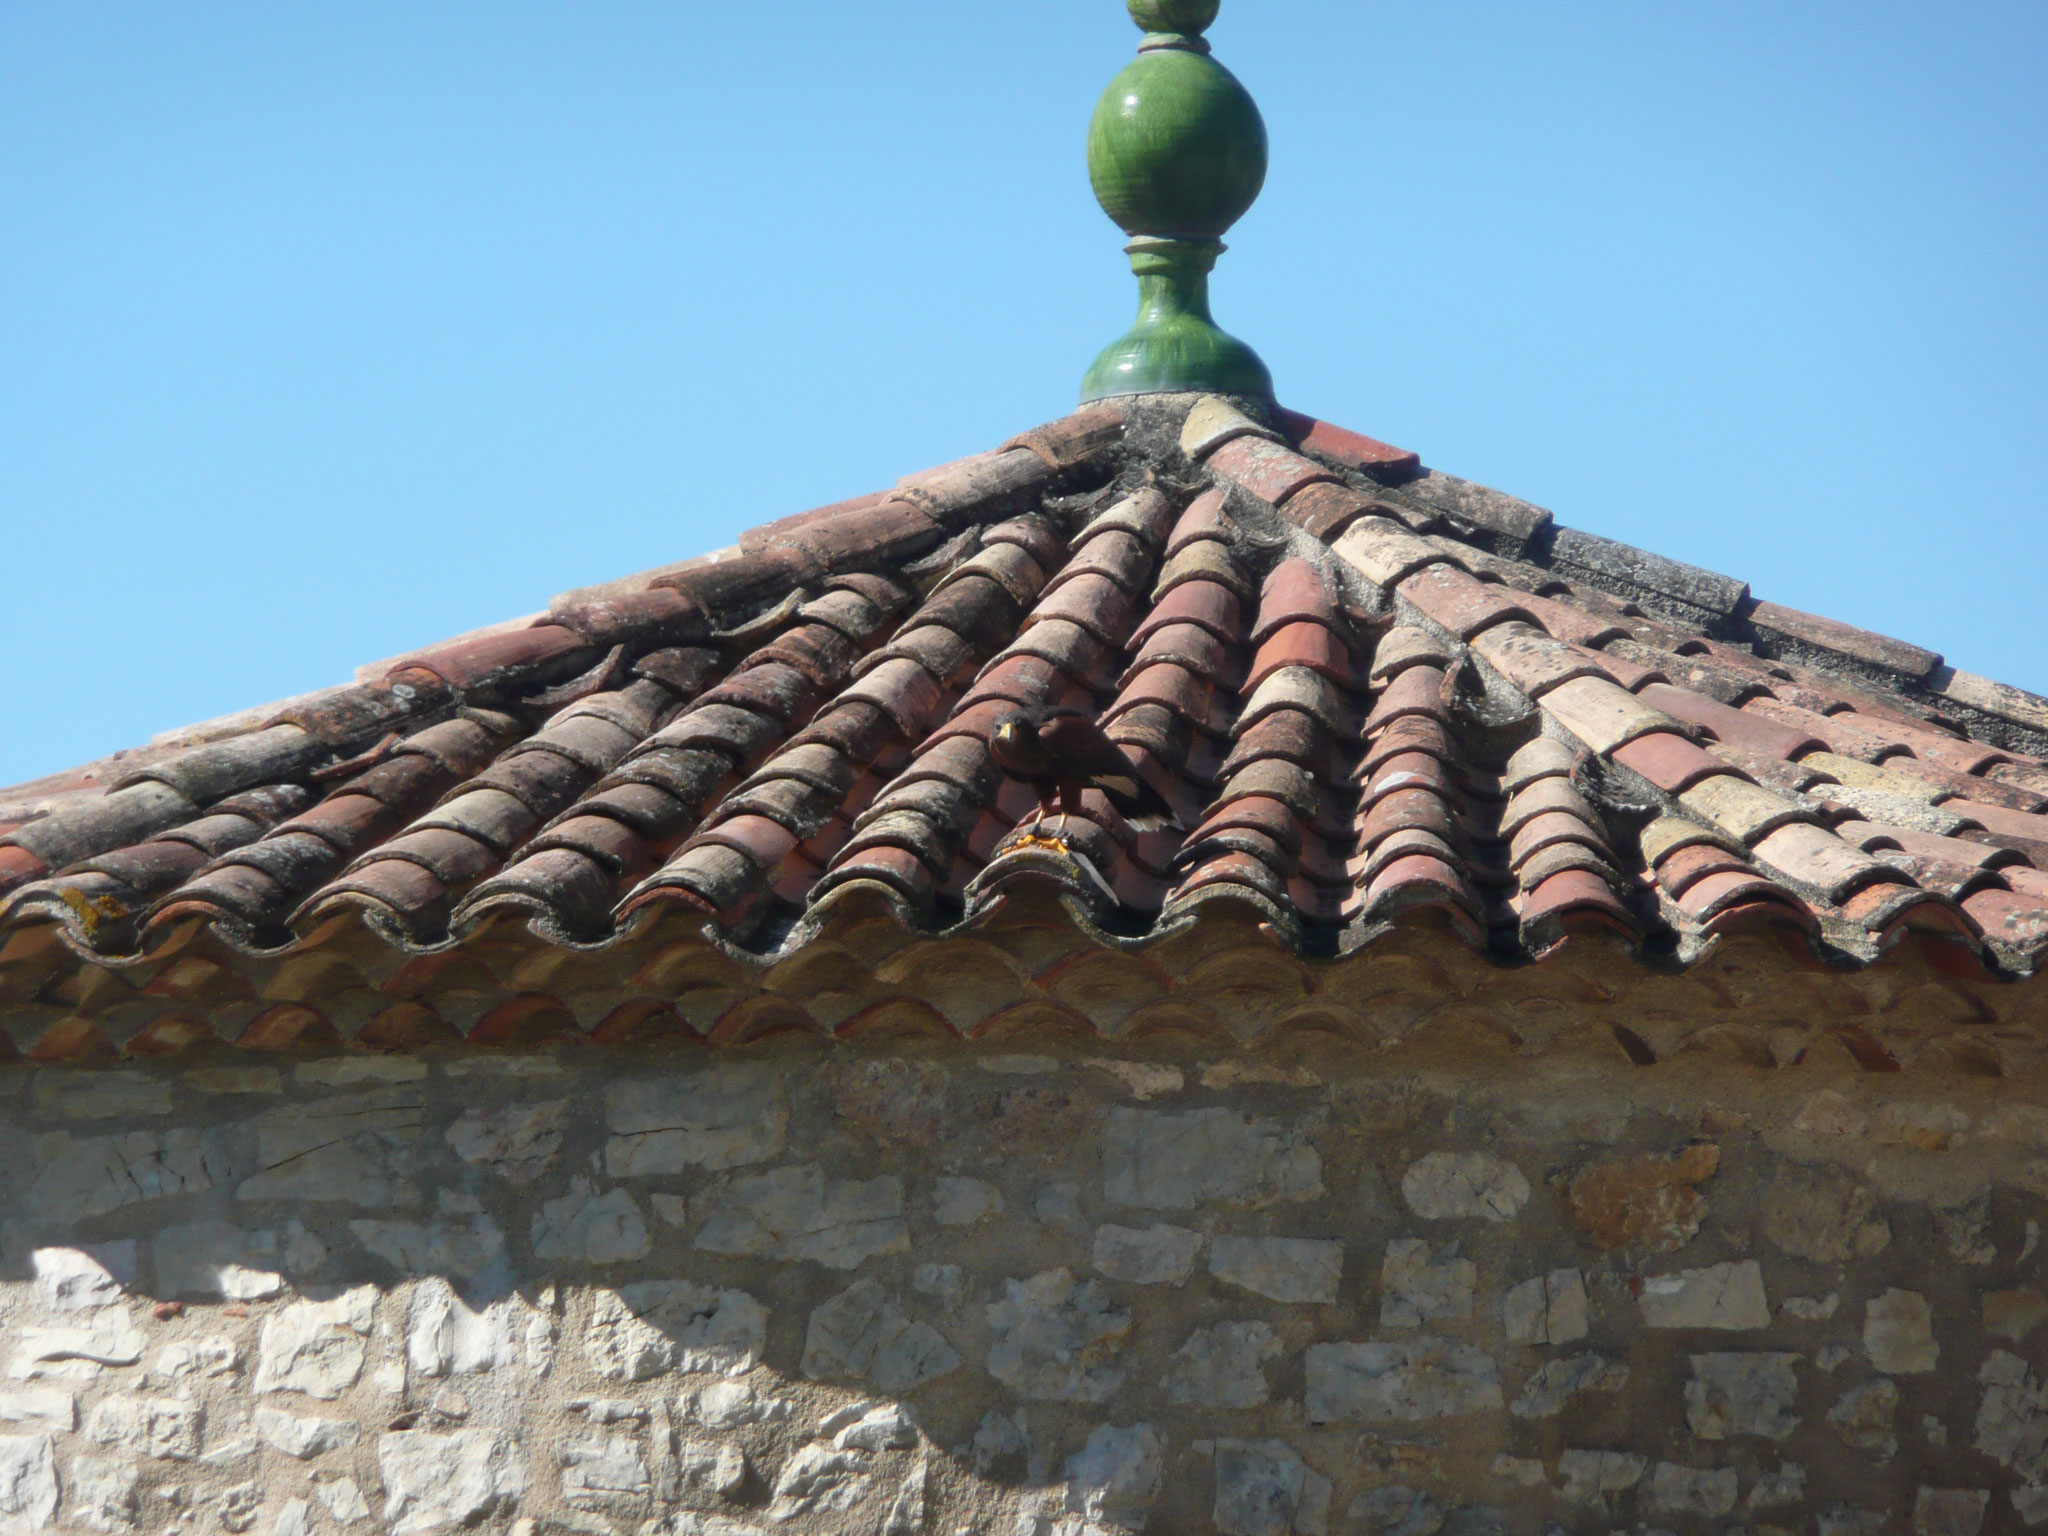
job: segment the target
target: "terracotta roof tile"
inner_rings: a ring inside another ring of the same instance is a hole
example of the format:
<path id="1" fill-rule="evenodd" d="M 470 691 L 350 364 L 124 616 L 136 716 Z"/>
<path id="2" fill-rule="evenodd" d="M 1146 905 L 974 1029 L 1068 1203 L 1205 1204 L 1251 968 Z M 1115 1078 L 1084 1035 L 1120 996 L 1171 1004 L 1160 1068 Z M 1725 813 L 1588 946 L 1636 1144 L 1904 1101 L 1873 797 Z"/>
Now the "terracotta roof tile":
<path id="1" fill-rule="evenodd" d="M 2048 964 L 2048 703 L 1941 665 L 1931 653 L 1751 599 L 1744 584 L 1560 527 L 1544 510 L 1416 465 L 1413 456 L 1305 417 L 1204 400 L 1172 431 L 1124 434 L 1126 404 L 1093 408 L 882 492 L 749 530 L 737 550 L 562 596 L 547 613 L 366 669 L 366 680 L 242 717 L 218 732 L 0 793 L 0 990 L 77 965 L 142 966 L 164 1008 L 106 1036 L 151 1051 L 210 1035 L 187 1016 L 217 987 L 251 999 L 231 1028 L 275 1043 L 321 1030 L 402 1043 L 459 1025 L 505 1036 L 564 1027 L 560 1001 L 427 1008 L 343 1018 L 284 1002 L 259 1018 L 241 958 L 397 946 L 481 992 L 500 985 L 475 946 L 504 943 L 503 913 L 530 926 L 526 944 L 634 944 L 638 915 L 675 902 L 767 961 L 847 914 L 935 929 L 984 923 L 1039 882 L 1137 951 L 1191 913 L 1247 908 L 1281 941 L 1339 954 L 1401 923 L 1448 921 L 1495 959 L 1530 960 L 1588 933 L 1693 959 L 1714 936 L 1759 923 L 1797 930 L 1830 965 L 1871 964 L 1909 930 L 1949 935 L 2002 975 Z M 1069 857 L 1020 840 L 1037 798 L 997 769 L 986 736 L 1010 709 L 1046 704 L 1092 713 L 1189 829 L 1138 835 L 1092 790 L 1064 832 Z M 692 1022 L 715 1039 L 745 1039 L 788 1015 L 735 994 Z M 622 1036 L 675 1014 L 666 995 L 606 1006 L 583 1025 Z M 74 1048 L 40 1026 L 16 1050 Z"/>

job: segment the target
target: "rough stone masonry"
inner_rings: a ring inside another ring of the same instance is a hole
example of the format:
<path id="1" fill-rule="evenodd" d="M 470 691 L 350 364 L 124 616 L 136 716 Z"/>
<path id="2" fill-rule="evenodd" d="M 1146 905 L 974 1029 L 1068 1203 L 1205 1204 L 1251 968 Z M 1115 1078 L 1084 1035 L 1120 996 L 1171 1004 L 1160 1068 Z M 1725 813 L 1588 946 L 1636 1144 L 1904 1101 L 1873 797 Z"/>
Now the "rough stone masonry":
<path id="1" fill-rule="evenodd" d="M 1636 1531 L 1962 1536 L 2048 1525 L 2048 1104 L 2011 1079 L 1861 1072 L 1844 1062 L 1767 1073 L 1679 1061 L 1652 1073 L 1569 1058 L 1375 1069 L 1371 1061 L 1178 1053 L 995 1055 L 984 1045 L 875 1052 L 787 1039 L 736 1052 L 575 1048 L 540 1054 L 351 1055 L 79 1070 L 21 1067 L 0 1078 L 6 1180 L 0 1532 L 571 1533 L 1066 1536 L 1127 1531 L 1405 1535 Z"/>

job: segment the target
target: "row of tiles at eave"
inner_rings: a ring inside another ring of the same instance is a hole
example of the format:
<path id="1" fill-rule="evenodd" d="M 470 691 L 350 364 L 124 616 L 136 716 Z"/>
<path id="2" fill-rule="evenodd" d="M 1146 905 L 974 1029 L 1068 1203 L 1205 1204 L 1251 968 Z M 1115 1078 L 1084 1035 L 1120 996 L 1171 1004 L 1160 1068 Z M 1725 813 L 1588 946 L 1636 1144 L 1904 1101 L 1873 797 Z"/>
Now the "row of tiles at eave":
<path id="1" fill-rule="evenodd" d="M 1810 925 L 1818 916 L 1873 929 L 1935 919 L 2025 952 L 2030 936 L 1993 931 L 2001 915 L 2036 922 L 2048 895 L 2028 862 L 2047 827 L 2025 763 L 1790 682 L 1751 656 L 1744 672 L 1684 636 L 1658 654 L 1640 617 L 1505 588 L 1439 562 L 1394 583 L 1422 622 L 1385 635 L 1362 676 L 1362 641 L 1312 564 L 1292 558 L 1256 582 L 1233 552 L 1219 494 L 1202 496 L 1180 514 L 1150 491 L 1110 507 L 1064 550 L 1051 523 L 1033 515 L 1001 525 L 919 605 L 905 586 L 876 576 L 843 577 L 713 686 L 713 652 L 675 649 L 642 657 L 628 686 L 572 704 L 533 736 L 513 740 L 481 713 L 429 728 L 310 808 L 290 785 L 223 802 L 205 819 L 67 877 L 66 911 L 122 914 L 171 873 L 189 875 L 152 912 L 158 928 L 203 916 L 260 936 L 358 909 L 410 944 L 507 905 L 568 936 L 593 937 L 638 905 L 680 898 L 742 930 L 773 895 L 801 904 L 851 879 L 881 881 L 915 904 L 957 899 L 1035 801 L 988 761 L 987 729 L 1015 706 L 1069 702 L 1095 710 L 1194 829 L 1186 839 L 1133 835 L 1098 801 L 1066 833 L 1130 908 L 1146 913 L 1218 890 L 1251 891 L 1286 912 L 1324 922 L 1360 921 L 1426 902 L 1538 952 L 1572 925 L 1715 927 L 1763 914 Z M 1532 738 L 1504 764 L 1475 761 L 1460 740 L 1451 674 L 1473 652 L 1531 694 L 1553 718 L 1679 802 L 1618 857 L 1598 811 L 1573 780 L 1574 755 L 1550 738 Z M 1362 519 L 1338 539 L 1339 553 L 1364 566 L 1388 531 Z M 1775 710 L 1812 714 L 1828 737 L 1768 736 Z M 1997 829 L 1933 801 L 1979 806 L 1964 789 L 2023 819 Z M 1715 756 L 1672 727 L 1681 719 L 1718 742 Z M 1908 806 L 1895 779 L 1931 773 Z M 205 863 L 212 838 L 242 843 Z"/>

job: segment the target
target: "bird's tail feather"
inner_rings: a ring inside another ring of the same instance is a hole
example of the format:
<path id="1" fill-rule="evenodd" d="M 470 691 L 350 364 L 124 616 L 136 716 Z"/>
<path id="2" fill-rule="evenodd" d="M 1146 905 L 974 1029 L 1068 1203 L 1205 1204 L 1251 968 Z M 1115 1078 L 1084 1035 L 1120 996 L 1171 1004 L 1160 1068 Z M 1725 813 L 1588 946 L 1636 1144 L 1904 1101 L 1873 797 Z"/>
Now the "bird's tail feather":
<path id="1" fill-rule="evenodd" d="M 1162 813 L 1142 814 L 1124 817 L 1126 824 L 1133 830 L 1140 833 L 1146 833 L 1167 830 L 1185 830 L 1179 818 L 1170 811 Z"/>

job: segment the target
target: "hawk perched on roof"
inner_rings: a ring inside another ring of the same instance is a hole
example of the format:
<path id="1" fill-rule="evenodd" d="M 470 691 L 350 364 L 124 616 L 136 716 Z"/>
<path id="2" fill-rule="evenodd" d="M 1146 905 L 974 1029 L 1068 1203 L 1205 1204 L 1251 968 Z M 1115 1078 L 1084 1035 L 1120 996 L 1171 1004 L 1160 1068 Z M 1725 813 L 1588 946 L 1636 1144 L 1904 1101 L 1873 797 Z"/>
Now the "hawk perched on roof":
<path id="1" fill-rule="evenodd" d="M 1100 790 L 1126 822 L 1139 833 L 1182 826 L 1166 797 L 1140 776 L 1130 759 L 1090 718 L 1068 707 L 1013 713 L 997 723 L 990 742 L 993 758 L 1008 774 L 1033 787 L 1040 801 L 1035 827 L 1058 802 L 1062 817 L 1082 812 L 1081 795 L 1088 788 Z"/>

